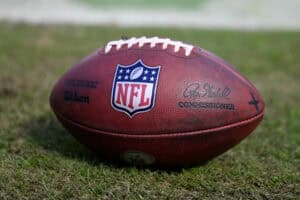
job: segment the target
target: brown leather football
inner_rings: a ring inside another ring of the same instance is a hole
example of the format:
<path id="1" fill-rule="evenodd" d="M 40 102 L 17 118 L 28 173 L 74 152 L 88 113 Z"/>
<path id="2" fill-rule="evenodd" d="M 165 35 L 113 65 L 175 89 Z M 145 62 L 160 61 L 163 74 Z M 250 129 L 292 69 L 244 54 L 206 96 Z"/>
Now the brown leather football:
<path id="1" fill-rule="evenodd" d="M 58 119 L 80 142 L 109 160 L 122 160 L 128 163 L 138 165 L 177 166 L 188 166 L 200 163 L 210 159 L 222 153 L 238 143 L 252 132 L 262 119 L 264 114 L 264 103 L 258 92 L 252 84 L 222 59 L 201 48 L 168 39 L 141 37 L 109 42 L 104 48 L 99 49 L 79 62 L 58 80 L 52 92 L 50 99 L 50 104 Z"/>

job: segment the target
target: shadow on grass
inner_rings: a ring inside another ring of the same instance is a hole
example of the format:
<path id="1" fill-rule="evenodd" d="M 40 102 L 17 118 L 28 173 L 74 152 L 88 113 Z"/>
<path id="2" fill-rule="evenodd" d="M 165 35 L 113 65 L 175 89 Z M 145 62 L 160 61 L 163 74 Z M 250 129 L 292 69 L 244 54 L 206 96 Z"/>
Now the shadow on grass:
<path id="1" fill-rule="evenodd" d="M 102 162 L 104 162 L 99 157 L 79 143 L 75 139 L 71 134 L 69 134 L 57 120 L 53 114 L 49 113 L 44 113 L 46 114 L 32 119 L 26 122 L 23 126 L 23 132 L 25 136 L 31 143 L 36 144 L 40 146 L 45 150 L 55 152 L 67 157 L 75 159 L 84 160 L 92 164 L 96 164 Z"/>
<path id="2" fill-rule="evenodd" d="M 159 171 L 168 172 L 166 171 L 175 172 L 181 172 L 183 168 L 164 168 L 153 166 L 155 167 L 133 166 L 127 165 L 123 163 L 119 162 L 113 162 L 106 160 L 98 155 L 92 152 L 82 145 L 70 134 L 63 127 L 55 117 L 54 114 L 46 113 L 46 114 L 32 119 L 23 125 L 23 132 L 30 143 L 36 144 L 40 146 L 45 150 L 55 152 L 69 158 L 76 159 L 86 162 L 92 165 L 98 165 L 102 164 L 116 168 L 130 168 L 134 167 L 138 169 L 143 170 L 147 169 L 149 170 L 158 172 Z"/>

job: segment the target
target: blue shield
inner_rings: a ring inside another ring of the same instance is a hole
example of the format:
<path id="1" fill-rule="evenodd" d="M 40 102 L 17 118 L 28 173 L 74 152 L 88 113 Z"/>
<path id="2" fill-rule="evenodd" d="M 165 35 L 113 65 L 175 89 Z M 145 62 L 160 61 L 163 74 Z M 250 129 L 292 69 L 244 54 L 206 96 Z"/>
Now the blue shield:
<path id="1" fill-rule="evenodd" d="M 135 114 L 150 111 L 154 107 L 156 92 L 160 69 L 160 66 L 148 66 L 143 63 L 142 60 L 138 60 L 138 61 L 131 65 L 126 66 L 118 64 L 116 70 L 114 79 L 111 97 L 111 104 L 114 109 L 118 111 L 126 113 L 131 119 Z"/>

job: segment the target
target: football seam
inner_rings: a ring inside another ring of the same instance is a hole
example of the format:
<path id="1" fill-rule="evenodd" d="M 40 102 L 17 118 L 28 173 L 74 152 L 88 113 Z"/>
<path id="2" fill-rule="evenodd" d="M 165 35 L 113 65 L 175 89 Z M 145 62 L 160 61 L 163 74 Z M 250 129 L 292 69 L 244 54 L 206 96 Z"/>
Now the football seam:
<path id="1" fill-rule="evenodd" d="M 161 49 L 156 47 L 152 48 L 147 47 L 143 46 L 143 47 L 122 49 L 122 47 L 120 50 L 113 52 L 105 53 L 105 47 L 99 49 L 98 54 L 106 56 L 108 56 L 116 54 L 121 51 L 134 51 L 138 50 L 147 51 L 161 51 L 171 56 L 172 56 L 183 59 L 193 59 L 198 57 L 203 56 L 212 61 L 224 67 L 228 70 L 236 75 L 242 83 L 255 90 L 256 91 L 255 87 L 249 82 L 250 81 L 246 82 L 242 79 L 247 79 L 241 75 L 232 67 L 230 67 L 223 63 L 218 60 L 215 60 L 214 57 L 223 60 L 223 59 L 216 55 L 210 55 L 207 51 L 207 50 L 197 46 L 193 46 L 193 48 L 190 55 L 188 56 L 183 56 L 173 52 L 168 52 L 167 49 Z M 227 63 L 230 65 L 232 64 Z M 198 48 L 198 52 L 197 50 Z"/>
<path id="2" fill-rule="evenodd" d="M 111 41 L 106 44 L 104 52 L 106 53 L 106 54 L 110 52 L 111 48 L 115 47 L 117 51 L 122 48 L 122 46 L 127 45 L 128 49 L 132 47 L 133 45 L 137 44 L 139 48 L 143 47 L 146 44 L 150 44 L 150 48 L 154 48 L 157 44 L 163 44 L 162 49 L 164 50 L 168 48 L 168 46 L 174 46 L 174 53 L 175 53 L 179 52 L 180 48 L 183 48 L 185 52 L 185 56 L 189 56 L 195 46 L 191 45 L 178 41 L 172 40 L 168 38 L 162 38 L 156 37 L 148 38 L 144 36 L 143 37 L 137 38 L 133 37 L 129 39 L 125 40 L 121 39 L 116 41 Z"/>
<path id="3" fill-rule="evenodd" d="M 152 138 L 154 137 L 165 138 L 185 136 L 189 136 L 201 134 L 206 134 L 210 132 L 216 132 L 221 131 L 235 127 L 241 126 L 252 122 L 264 116 L 264 108 L 260 113 L 250 118 L 237 122 L 230 124 L 225 125 L 218 127 L 202 130 L 196 130 L 184 132 L 180 132 L 156 134 L 149 134 L 143 135 L 133 134 L 119 133 L 102 130 L 85 125 L 79 123 L 65 117 L 61 114 L 57 112 L 54 113 L 60 118 L 75 126 L 78 126 L 84 129 L 85 129 L 102 134 L 127 138 Z"/>
<path id="4" fill-rule="evenodd" d="M 200 53 L 196 53 L 203 56 L 218 64 L 222 66 L 228 70 L 236 76 L 237 76 L 242 83 L 246 85 L 250 88 L 255 91 L 257 91 L 254 85 L 245 77 L 240 74 L 232 65 L 233 64 L 228 63 L 224 60 L 218 56 L 213 54 L 209 52 L 205 49 L 203 49 L 199 47 L 201 49 Z M 219 60 L 214 59 L 214 57 L 218 59 Z M 223 63 L 224 61 L 225 63 Z M 246 80 L 248 81 L 245 81 Z"/>
<path id="5" fill-rule="evenodd" d="M 105 56 L 112 56 L 120 52 L 125 51 L 155 51 L 153 52 L 158 51 L 163 52 L 171 56 L 172 56 L 183 59 L 191 59 L 196 57 L 199 56 L 198 53 L 196 53 L 194 49 L 198 48 L 201 52 L 201 48 L 197 47 L 194 46 L 193 50 L 192 50 L 190 55 L 188 56 L 180 55 L 177 51 L 176 53 L 167 51 L 167 49 L 161 49 L 156 47 L 152 48 L 151 48 L 144 46 L 143 47 L 135 48 L 131 47 L 130 49 L 122 49 L 122 48 L 119 50 L 114 52 L 104 53 L 105 49 L 104 47 L 99 49 L 98 50 L 98 54 Z"/>
<path id="6" fill-rule="evenodd" d="M 247 79 L 241 75 L 232 67 L 228 66 L 225 64 L 219 61 L 214 59 L 214 56 L 218 59 L 224 60 L 223 59 L 216 55 L 210 55 L 207 51 L 207 50 L 197 46 L 193 46 L 193 48 L 190 55 L 188 56 L 184 56 L 177 54 L 179 53 L 170 52 L 165 49 L 155 48 L 157 47 L 151 48 L 147 47 L 143 46 L 144 47 L 121 49 L 115 52 L 104 53 L 105 49 L 105 47 L 101 48 L 98 50 L 98 54 L 105 56 L 112 56 L 122 51 L 141 51 L 139 50 L 146 51 L 160 51 L 172 56 L 183 59 L 194 59 L 203 56 L 212 61 L 224 67 L 231 72 L 237 76 L 242 83 L 246 85 L 252 89 L 256 90 L 253 84 L 252 84 L 248 81 L 246 82 L 242 79 Z M 230 64 L 228 63 L 228 65 L 232 65 Z"/>

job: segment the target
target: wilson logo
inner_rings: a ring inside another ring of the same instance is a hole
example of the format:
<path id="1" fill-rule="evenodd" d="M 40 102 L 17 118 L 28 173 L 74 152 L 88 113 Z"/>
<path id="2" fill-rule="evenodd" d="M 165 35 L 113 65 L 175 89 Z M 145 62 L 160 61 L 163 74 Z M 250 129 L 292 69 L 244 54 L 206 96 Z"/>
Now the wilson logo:
<path id="1" fill-rule="evenodd" d="M 136 113 L 146 112 L 152 109 L 154 105 L 158 78 L 159 78 L 160 66 L 153 66 L 151 67 L 144 64 L 141 59 L 135 63 L 127 66 L 119 65 L 117 67 L 114 78 L 112 91 L 111 100 L 112 107 L 117 110 L 125 113 L 132 118 Z"/>

